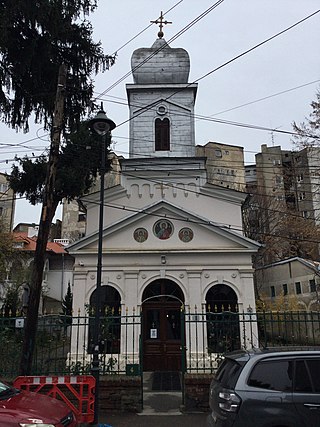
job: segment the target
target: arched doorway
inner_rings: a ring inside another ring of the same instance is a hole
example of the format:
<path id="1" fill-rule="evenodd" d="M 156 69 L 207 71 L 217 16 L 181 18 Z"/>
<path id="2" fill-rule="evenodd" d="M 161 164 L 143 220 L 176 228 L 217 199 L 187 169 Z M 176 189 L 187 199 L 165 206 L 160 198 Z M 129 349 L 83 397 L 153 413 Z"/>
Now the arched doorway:
<path id="1" fill-rule="evenodd" d="M 120 341 L 121 319 L 120 311 L 121 301 L 121 297 L 118 291 L 112 286 L 107 285 L 105 286 L 101 286 L 99 294 L 100 302 L 101 314 L 99 336 L 99 352 L 102 354 L 118 354 L 120 351 Z M 94 314 L 94 310 L 96 306 L 97 290 L 94 290 L 90 297 L 89 308 L 90 313 L 88 341 L 88 352 L 93 353 L 93 330 L 95 323 Z"/>
<path id="2" fill-rule="evenodd" d="M 181 328 L 181 307 L 184 302 L 184 296 L 182 291 L 176 283 L 170 280 L 158 280 L 153 282 L 145 289 L 142 299 L 143 329 L 143 365 L 144 371 L 177 371 L 181 370 L 181 366 L 182 352 L 181 354 L 183 328 Z"/>
<path id="3" fill-rule="evenodd" d="M 236 293 L 232 288 L 224 284 L 218 284 L 211 287 L 206 294 L 207 329 L 208 349 L 209 353 L 225 353 L 240 348 L 240 330 L 238 310 L 238 302 Z"/>

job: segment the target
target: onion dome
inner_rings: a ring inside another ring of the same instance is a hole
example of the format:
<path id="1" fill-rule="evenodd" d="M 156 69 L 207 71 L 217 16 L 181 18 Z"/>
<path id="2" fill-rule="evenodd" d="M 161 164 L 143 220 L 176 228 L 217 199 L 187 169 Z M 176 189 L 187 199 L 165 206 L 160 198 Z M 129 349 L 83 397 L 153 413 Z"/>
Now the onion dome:
<path id="1" fill-rule="evenodd" d="M 188 52 L 181 48 L 171 48 L 159 32 L 159 37 L 154 43 L 151 48 L 140 48 L 134 51 L 131 58 L 131 64 L 134 83 L 139 85 L 162 84 L 183 84 L 188 83 L 188 79 L 190 70 L 190 61 Z"/>

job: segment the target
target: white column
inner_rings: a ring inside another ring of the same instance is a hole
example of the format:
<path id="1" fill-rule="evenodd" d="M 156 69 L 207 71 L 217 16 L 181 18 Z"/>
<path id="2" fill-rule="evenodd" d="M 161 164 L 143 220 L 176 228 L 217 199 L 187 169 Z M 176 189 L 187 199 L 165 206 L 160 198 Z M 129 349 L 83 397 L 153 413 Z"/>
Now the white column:
<path id="1" fill-rule="evenodd" d="M 205 316 L 202 312 L 201 289 L 201 271 L 188 271 L 189 293 L 189 300 L 186 301 L 186 305 L 190 306 L 190 313 L 188 306 L 186 309 L 186 322 L 185 326 L 186 332 L 186 365 L 194 369 L 198 368 L 202 370 L 206 366 L 207 356 L 207 341 L 206 334 L 207 336 Z"/>
<path id="2" fill-rule="evenodd" d="M 125 363 L 139 363 L 139 345 L 141 330 L 141 323 L 140 325 L 141 318 L 139 317 L 140 313 L 138 307 L 139 304 L 138 299 L 138 271 L 126 271 L 124 274 L 124 304 L 122 312 L 122 316 L 126 316 L 123 320 L 121 331 L 121 353 L 124 357 Z"/>
<path id="3" fill-rule="evenodd" d="M 253 278 L 253 271 L 250 269 L 246 270 L 240 270 L 240 276 L 242 295 L 242 301 L 239 301 L 240 327 L 241 345 L 246 348 L 258 347 L 259 343 L 258 336 L 258 329 L 256 315 L 256 310 L 254 289 Z"/>

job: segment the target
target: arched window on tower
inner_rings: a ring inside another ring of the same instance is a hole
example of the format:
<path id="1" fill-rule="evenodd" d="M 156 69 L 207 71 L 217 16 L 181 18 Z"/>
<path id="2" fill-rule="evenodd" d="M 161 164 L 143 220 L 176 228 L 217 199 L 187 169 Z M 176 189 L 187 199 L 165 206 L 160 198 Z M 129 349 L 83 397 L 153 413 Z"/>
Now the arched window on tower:
<path id="1" fill-rule="evenodd" d="M 170 149 L 170 122 L 168 118 L 164 118 L 164 119 L 157 118 L 155 121 L 155 151 L 169 151 Z"/>

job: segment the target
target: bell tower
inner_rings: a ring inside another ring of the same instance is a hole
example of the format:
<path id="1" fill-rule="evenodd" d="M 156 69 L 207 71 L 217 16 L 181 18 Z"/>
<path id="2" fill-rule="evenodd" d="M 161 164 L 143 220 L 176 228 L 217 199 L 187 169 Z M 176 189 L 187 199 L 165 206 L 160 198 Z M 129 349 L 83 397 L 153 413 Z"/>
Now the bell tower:
<path id="1" fill-rule="evenodd" d="M 186 50 L 179 48 L 171 48 L 164 39 L 163 26 L 172 22 L 164 21 L 162 11 L 160 17 L 152 23 L 159 24 L 158 38 L 150 48 L 141 48 L 134 51 L 131 60 L 131 65 L 134 83 L 126 85 L 127 94 L 130 114 L 129 149 L 130 158 L 169 157 L 193 157 L 195 153 L 194 107 L 197 89 L 197 84 L 188 83 L 190 64 L 189 56 Z"/>

